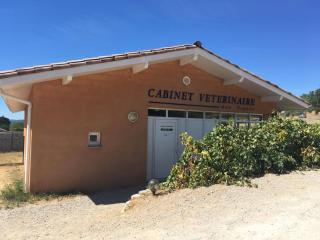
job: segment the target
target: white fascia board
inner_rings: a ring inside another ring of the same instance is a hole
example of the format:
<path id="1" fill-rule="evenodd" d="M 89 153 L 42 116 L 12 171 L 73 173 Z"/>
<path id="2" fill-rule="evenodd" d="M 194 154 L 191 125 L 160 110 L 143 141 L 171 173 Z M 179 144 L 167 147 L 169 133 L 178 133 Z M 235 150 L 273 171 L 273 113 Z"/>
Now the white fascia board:
<path id="1" fill-rule="evenodd" d="M 261 96 L 261 101 L 264 102 L 278 102 L 283 100 L 283 96 L 263 96 L 262 98 Z"/>
<path id="2" fill-rule="evenodd" d="M 6 104 L 11 112 L 18 112 L 24 110 L 26 105 L 28 106 L 31 105 L 31 102 L 24 99 L 22 99 L 7 93 L 2 89 L 0 87 L 0 95 L 3 99 Z M 21 105 L 21 107 L 17 106 L 12 106 L 9 101 L 9 100 L 13 101 Z"/>
<path id="3" fill-rule="evenodd" d="M 26 105 L 22 104 L 20 105 L 22 105 L 21 108 L 16 109 L 11 105 L 6 97 L 2 96 L 1 96 L 4 101 L 8 107 L 10 111 L 14 113 L 17 112 L 24 110 Z"/>
<path id="4" fill-rule="evenodd" d="M 86 75 L 95 73 L 111 71 L 123 69 L 131 67 L 137 64 L 145 64 L 145 62 L 154 63 L 179 59 L 185 56 L 194 54 L 196 49 L 190 49 L 157 54 L 146 56 L 129 59 L 120 60 L 103 63 L 93 64 L 83 66 L 73 67 L 57 70 L 49 70 L 45 72 L 36 73 L 32 73 L 19 76 L 14 76 L 10 77 L 0 80 L 0 86 L 4 89 L 15 87 L 26 84 L 30 84 L 47 81 L 59 79 L 69 75 L 76 76 Z"/>
<path id="5" fill-rule="evenodd" d="M 250 81 L 264 88 L 269 90 L 274 93 L 284 97 L 293 102 L 304 108 L 308 108 L 311 106 L 306 103 L 275 87 L 246 72 L 219 58 L 209 53 L 202 49 L 198 48 L 196 50 L 198 51 L 201 56 L 207 59 L 236 74 L 245 78 L 245 79 Z"/>

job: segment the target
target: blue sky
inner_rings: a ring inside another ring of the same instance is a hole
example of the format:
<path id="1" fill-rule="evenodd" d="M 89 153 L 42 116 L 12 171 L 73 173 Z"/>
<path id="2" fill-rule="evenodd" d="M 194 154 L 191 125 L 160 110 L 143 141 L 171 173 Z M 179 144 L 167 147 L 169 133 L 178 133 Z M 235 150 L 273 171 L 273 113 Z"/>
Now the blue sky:
<path id="1" fill-rule="evenodd" d="M 192 43 L 197 40 L 202 41 L 203 45 L 218 54 L 298 95 L 320 87 L 320 2 L 315 0 L 270 0 L 266 1 L 248 0 L 232 0 L 184 1 L 180 0 L 116 1 L 81 1 L 63 1 L 57 0 L 47 1 L 25 0 L 17 1 L 1 1 L 0 14 L 0 70 L 12 69 L 20 67 L 102 55 L 188 43 Z M 0 99 L 0 114 L 13 119 L 23 119 L 22 113 L 12 114 Z"/>

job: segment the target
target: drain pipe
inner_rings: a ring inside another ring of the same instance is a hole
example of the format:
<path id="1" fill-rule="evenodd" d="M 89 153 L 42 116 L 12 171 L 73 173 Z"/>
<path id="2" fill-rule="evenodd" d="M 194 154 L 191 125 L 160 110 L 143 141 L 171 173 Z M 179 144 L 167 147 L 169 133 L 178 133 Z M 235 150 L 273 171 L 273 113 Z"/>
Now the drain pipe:
<path id="1" fill-rule="evenodd" d="M 27 105 L 27 121 L 26 140 L 25 148 L 24 165 L 24 172 L 25 170 L 24 177 L 24 190 L 27 192 L 29 192 L 30 188 L 30 178 L 29 171 L 30 153 L 30 149 L 31 129 L 31 115 L 32 103 L 29 101 L 24 100 L 8 94 L 4 93 L 2 89 L 0 89 L 0 96 L 23 104 Z"/>

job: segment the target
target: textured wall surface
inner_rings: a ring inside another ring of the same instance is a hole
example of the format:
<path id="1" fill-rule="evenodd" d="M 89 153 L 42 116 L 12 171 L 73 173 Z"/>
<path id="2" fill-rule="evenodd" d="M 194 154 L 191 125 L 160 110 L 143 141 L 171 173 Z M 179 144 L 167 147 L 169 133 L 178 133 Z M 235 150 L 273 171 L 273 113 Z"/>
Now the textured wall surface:
<path id="1" fill-rule="evenodd" d="M 145 71 L 135 74 L 129 69 L 77 77 L 68 85 L 62 85 L 61 79 L 35 84 L 32 89 L 31 100 L 33 105 L 32 112 L 32 141 L 31 154 L 30 187 L 31 191 L 68 191 L 72 190 L 91 191 L 106 188 L 142 184 L 146 182 L 147 148 L 147 127 L 148 113 L 147 109 L 151 107 L 208 111 L 235 112 L 246 112 L 266 114 L 271 112 L 276 106 L 272 103 L 262 103 L 259 97 L 234 85 L 224 86 L 222 80 L 191 65 L 180 66 L 178 61 L 172 62 L 152 65 Z M 254 106 L 221 105 L 217 108 L 211 108 L 209 103 L 202 102 L 196 96 L 192 102 L 193 106 L 185 106 L 186 101 L 182 99 L 161 99 L 147 96 L 150 88 L 189 92 L 193 92 L 197 96 L 201 94 L 214 94 L 256 99 Z M 88 132 L 101 132 L 101 147 L 95 148 L 88 148 Z M 131 110 L 139 113 L 139 120 L 135 123 L 128 122 L 128 114 Z M 187 86 L 182 83 L 182 79 L 186 74 L 191 78 L 191 84 Z M 171 101 L 179 105 L 167 105 L 159 103 L 152 103 L 156 101 Z M 202 104 L 209 104 L 204 107 L 198 106 Z"/>

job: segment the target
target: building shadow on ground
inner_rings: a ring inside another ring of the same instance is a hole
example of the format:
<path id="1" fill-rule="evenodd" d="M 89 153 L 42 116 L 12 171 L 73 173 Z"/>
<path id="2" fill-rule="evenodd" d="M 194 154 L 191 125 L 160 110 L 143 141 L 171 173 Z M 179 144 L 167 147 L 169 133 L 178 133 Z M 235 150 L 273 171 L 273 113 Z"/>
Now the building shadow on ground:
<path id="1" fill-rule="evenodd" d="M 139 185 L 141 186 L 127 187 L 114 189 L 106 190 L 100 192 L 89 194 L 88 195 L 88 196 L 91 200 L 93 202 L 97 205 L 103 205 L 119 203 L 124 203 L 130 199 L 131 195 L 138 193 L 141 190 L 145 189 L 147 187 L 144 185 Z"/>

